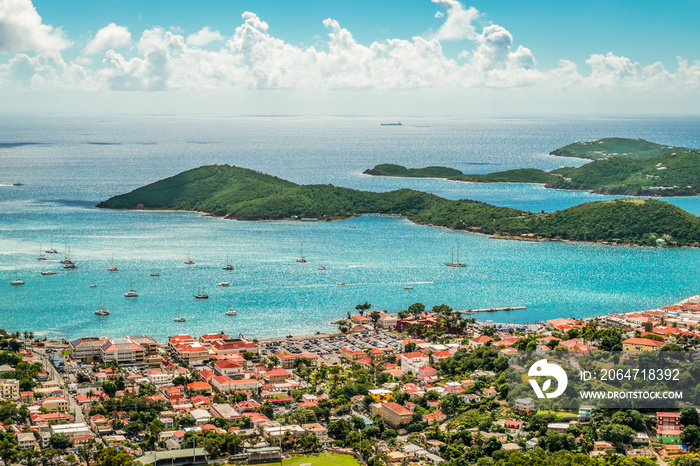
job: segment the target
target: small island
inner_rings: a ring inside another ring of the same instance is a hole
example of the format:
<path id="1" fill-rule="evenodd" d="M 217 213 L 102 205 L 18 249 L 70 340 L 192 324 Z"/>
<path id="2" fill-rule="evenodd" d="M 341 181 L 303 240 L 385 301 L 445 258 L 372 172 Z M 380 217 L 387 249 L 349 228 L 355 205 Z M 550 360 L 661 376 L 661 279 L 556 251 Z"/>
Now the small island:
<path id="1" fill-rule="evenodd" d="M 418 224 L 424 224 L 484 234 L 499 238 L 531 240 L 566 240 L 654 246 L 660 239 L 668 246 L 700 246 L 700 218 L 666 202 L 655 200 L 627 199 L 586 203 L 553 213 L 537 213 L 496 206 L 472 200 L 450 200 L 419 191 L 404 189 L 382 193 L 368 192 L 326 185 L 301 185 L 252 170 L 228 165 L 210 165 L 193 169 L 101 202 L 97 207 L 116 209 L 175 210 L 196 211 L 223 218 L 239 220 L 298 220 L 304 218 L 315 218 L 321 220 L 337 220 L 368 213 L 401 215 Z"/>
<path id="2" fill-rule="evenodd" d="M 367 175 L 379 176 L 440 178 L 457 181 L 496 183 L 537 183 L 553 189 L 584 190 L 599 194 L 654 197 L 669 196 L 691 196 L 700 195 L 700 150 L 666 146 L 635 139 L 611 138 L 589 143 L 575 143 L 556 150 L 551 154 L 594 159 L 581 167 L 564 167 L 548 172 L 531 168 L 511 170 L 486 174 L 465 174 L 456 169 L 444 167 L 407 168 L 399 165 L 381 164 L 365 171 Z M 612 148 L 622 152 L 611 153 L 595 159 L 597 155 L 608 154 Z M 602 146 L 605 150 L 599 151 Z"/>

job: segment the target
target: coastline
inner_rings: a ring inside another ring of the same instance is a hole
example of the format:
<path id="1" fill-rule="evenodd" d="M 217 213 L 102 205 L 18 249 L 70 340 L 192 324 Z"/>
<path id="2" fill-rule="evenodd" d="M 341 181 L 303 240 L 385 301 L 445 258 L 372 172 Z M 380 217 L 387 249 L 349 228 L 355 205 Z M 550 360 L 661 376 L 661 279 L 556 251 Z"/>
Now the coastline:
<path id="1" fill-rule="evenodd" d="M 393 178 L 412 179 L 428 179 L 450 181 L 466 183 L 495 184 L 510 184 L 537 185 L 541 186 L 545 189 L 549 189 L 559 191 L 569 191 L 580 192 L 604 196 L 610 196 L 631 197 L 643 199 L 646 198 L 661 199 L 675 197 L 689 198 L 692 197 L 700 197 L 698 194 L 685 194 L 671 193 L 674 195 L 667 195 L 655 194 L 643 195 L 624 193 L 611 193 L 598 190 L 578 189 L 574 188 L 554 187 L 546 183 L 515 181 L 489 181 L 473 180 L 445 177 L 423 177 L 417 176 L 413 177 L 407 176 L 402 176 L 375 174 L 364 172 L 362 174 L 367 176 Z M 664 193 L 668 191 L 658 191 Z"/>
<path id="2" fill-rule="evenodd" d="M 214 214 L 200 211 L 195 211 L 175 209 L 144 209 L 108 208 L 95 206 L 99 209 L 112 210 L 120 210 L 134 212 L 171 212 L 194 213 L 204 217 L 208 217 L 231 221 L 250 222 L 296 222 L 311 223 L 344 221 L 355 217 L 367 215 L 383 216 L 395 218 L 404 218 L 416 225 L 445 229 L 451 231 L 469 233 L 487 237 L 491 239 L 500 240 L 520 241 L 531 242 L 549 242 L 614 246 L 620 246 L 637 247 L 658 249 L 658 246 L 648 246 L 630 243 L 622 243 L 603 241 L 589 241 L 551 238 L 540 238 L 496 235 L 465 229 L 458 229 L 426 223 L 417 222 L 405 215 L 376 213 L 367 213 L 352 215 L 344 218 L 328 219 L 318 219 L 313 222 L 305 222 L 301 219 L 294 219 L 290 218 L 280 219 L 263 219 L 255 220 L 232 218 L 227 215 L 223 216 L 218 216 Z M 663 246 L 668 249 L 695 249 L 700 248 L 700 246 Z"/>

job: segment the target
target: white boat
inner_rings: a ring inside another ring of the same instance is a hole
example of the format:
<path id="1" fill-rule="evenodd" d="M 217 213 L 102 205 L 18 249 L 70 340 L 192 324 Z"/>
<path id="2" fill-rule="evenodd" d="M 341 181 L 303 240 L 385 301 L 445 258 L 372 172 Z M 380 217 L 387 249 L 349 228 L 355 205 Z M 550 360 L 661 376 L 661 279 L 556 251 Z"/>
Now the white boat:
<path id="1" fill-rule="evenodd" d="M 108 267 L 108 271 L 113 272 L 115 272 L 119 270 L 117 266 L 115 265 L 114 264 L 113 255 L 110 263 L 110 267 Z"/>
<path id="2" fill-rule="evenodd" d="M 88 286 L 91 288 L 96 288 L 97 286 L 96 284 L 92 284 Z"/>
<path id="3" fill-rule="evenodd" d="M 134 297 L 138 297 L 139 295 L 137 291 L 133 287 L 133 279 L 130 279 L 130 289 L 128 292 L 124 293 L 124 297 L 132 298 Z"/>
<path id="4" fill-rule="evenodd" d="M 413 285 L 407 285 L 402 288 L 405 290 L 412 290 L 414 289 Z"/>
<path id="5" fill-rule="evenodd" d="M 232 305 L 232 301 L 231 299 L 229 306 L 229 310 L 224 314 L 227 316 L 235 316 L 237 315 L 237 311 L 233 309 Z"/>
<path id="6" fill-rule="evenodd" d="M 101 316 L 105 316 L 110 315 L 110 311 L 103 307 L 102 302 L 102 290 L 100 293 L 100 297 L 99 301 L 98 308 L 94 313 L 96 315 Z"/>
<path id="7" fill-rule="evenodd" d="M 466 263 L 462 262 L 459 262 L 459 243 L 458 241 L 457 248 L 457 259 L 455 262 L 454 257 L 454 247 L 452 250 L 452 257 L 450 262 L 444 263 L 445 266 L 450 267 L 457 268 L 466 267 Z"/>
<path id="8" fill-rule="evenodd" d="M 58 273 L 54 271 L 42 271 L 41 274 L 46 276 L 51 275 L 55 275 Z"/>
<path id="9" fill-rule="evenodd" d="M 77 269 L 77 265 L 71 261 L 67 262 L 69 263 L 64 263 L 63 269 Z"/>
<path id="10" fill-rule="evenodd" d="M 318 269 L 320 271 L 326 271 L 327 269 L 323 266 L 319 266 Z"/>
<path id="11" fill-rule="evenodd" d="M 154 272 L 153 272 L 148 275 L 151 277 L 160 277 L 160 273 Z"/>
<path id="12" fill-rule="evenodd" d="M 222 268 L 222 270 L 226 270 L 231 271 L 229 270 L 234 270 L 234 266 L 229 262 L 229 258 L 227 254 L 225 265 Z"/>
<path id="13" fill-rule="evenodd" d="M 300 249 L 300 257 L 297 259 L 296 260 L 297 263 L 307 263 L 308 261 L 303 255 L 303 244 L 302 242 Z"/>
<path id="14" fill-rule="evenodd" d="M 58 252 L 54 247 L 53 249 L 52 243 L 50 249 L 46 250 L 45 251 L 46 254 L 58 254 Z"/>
<path id="15" fill-rule="evenodd" d="M 48 260 L 47 259 L 46 255 L 41 252 L 41 245 L 40 247 L 40 253 L 38 257 L 37 256 L 37 260 L 42 261 Z"/>
<path id="16" fill-rule="evenodd" d="M 230 285 L 230 283 L 228 282 L 221 282 L 217 284 L 217 286 L 222 287 L 229 287 Z"/>
<path id="17" fill-rule="evenodd" d="M 337 282 L 337 284 L 335 285 L 340 286 L 346 286 L 346 283 L 344 282 Z"/>
<path id="18" fill-rule="evenodd" d="M 184 322 L 187 320 L 183 317 L 177 317 L 172 320 L 175 322 Z"/>
<path id="19" fill-rule="evenodd" d="M 25 283 L 24 281 L 18 278 L 16 278 L 9 283 L 12 285 L 24 285 Z"/>

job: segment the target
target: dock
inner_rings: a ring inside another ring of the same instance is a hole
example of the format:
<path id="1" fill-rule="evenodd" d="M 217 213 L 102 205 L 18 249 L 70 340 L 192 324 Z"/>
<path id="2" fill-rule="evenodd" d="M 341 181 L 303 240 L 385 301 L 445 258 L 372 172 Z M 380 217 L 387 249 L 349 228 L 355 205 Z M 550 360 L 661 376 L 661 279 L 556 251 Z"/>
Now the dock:
<path id="1" fill-rule="evenodd" d="M 517 306 L 513 307 L 502 307 L 498 308 L 476 309 L 472 309 L 456 311 L 465 314 L 471 314 L 481 312 L 492 312 L 505 311 L 507 312 L 515 310 L 521 310 L 528 309 L 524 306 Z"/>

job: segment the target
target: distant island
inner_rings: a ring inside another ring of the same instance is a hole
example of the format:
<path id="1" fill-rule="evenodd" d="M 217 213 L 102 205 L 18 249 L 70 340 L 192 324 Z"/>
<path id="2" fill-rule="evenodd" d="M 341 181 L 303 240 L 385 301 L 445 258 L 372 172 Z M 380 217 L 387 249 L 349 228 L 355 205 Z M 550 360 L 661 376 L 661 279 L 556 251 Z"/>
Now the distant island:
<path id="1" fill-rule="evenodd" d="M 299 219 L 337 220 L 368 213 L 404 215 L 413 222 L 485 234 L 500 238 L 535 240 L 566 240 L 628 244 L 655 245 L 660 241 L 667 245 L 700 246 L 700 218 L 663 201 L 632 199 L 591 202 L 553 213 L 536 213 L 495 206 L 472 200 L 450 200 L 419 191 L 404 189 L 383 193 L 368 192 L 326 185 L 301 185 L 252 170 L 228 165 L 209 165 L 186 171 L 99 203 L 96 207 L 116 209 L 181 210 L 204 212 L 214 216 L 239 220 L 290 220 Z"/>
<path id="2" fill-rule="evenodd" d="M 593 161 L 580 167 L 564 167 L 548 172 L 531 168 L 511 170 L 486 174 L 465 174 L 456 169 L 436 166 L 421 168 L 407 168 L 399 165 L 381 164 L 365 171 L 365 174 L 377 176 L 440 178 L 459 181 L 495 183 L 499 182 L 544 184 L 547 188 L 591 191 L 598 194 L 637 196 L 689 196 L 700 195 L 700 150 L 665 146 L 637 139 L 610 138 L 588 143 L 575 143 L 553 151 L 555 155 L 593 159 Z M 607 152 L 614 149 L 621 152 Z"/>

